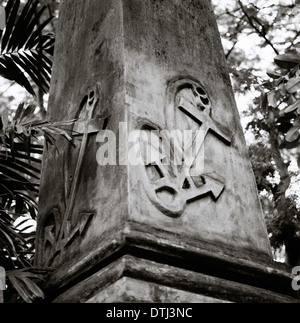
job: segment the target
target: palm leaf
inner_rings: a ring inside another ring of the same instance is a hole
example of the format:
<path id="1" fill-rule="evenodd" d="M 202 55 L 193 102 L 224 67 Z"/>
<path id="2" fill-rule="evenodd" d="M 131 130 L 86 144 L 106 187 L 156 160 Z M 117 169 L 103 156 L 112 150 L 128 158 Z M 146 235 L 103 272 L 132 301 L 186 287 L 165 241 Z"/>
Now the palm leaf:
<path id="1" fill-rule="evenodd" d="M 38 299 L 44 299 L 44 293 L 38 285 L 36 281 L 40 282 L 44 280 L 44 276 L 50 272 L 45 270 L 42 271 L 37 268 L 26 268 L 21 270 L 8 271 L 7 276 L 13 286 L 17 291 L 23 300 L 27 303 L 31 303 Z"/>
<path id="2" fill-rule="evenodd" d="M 8 254 L 12 255 L 16 258 L 19 263 L 23 263 L 23 258 L 22 260 L 19 256 L 20 251 L 21 251 L 25 250 L 26 246 L 26 242 L 22 236 L 16 232 L 15 227 L 14 229 L 13 221 L 12 217 L 7 214 L 6 212 L 2 211 L 0 213 L 0 237 L 1 241 L 0 258 L 0 263 L 1 261 L 1 253 L 2 255 L 4 248 Z M 6 218 L 6 220 L 3 219 Z"/>
<path id="3" fill-rule="evenodd" d="M 67 141 L 72 141 L 72 135 L 71 127 L 77 120 L 72 120 L 64 122 L 52 122 L 41 120 L 37 120 L 34 113 L 36 109 L 34 106 L 28 106 L 21 104 L 18 108 L 13 118 L 7 118 L 4 116 L 0 116 L 0 133 L 3 144 L 2 150 L 0 150 L 0 265 L 9 269 L 22 268 L 30 266 L 35 248 L 34 235 L 25 232 L 31 226 L 26 226 L 22 229 L 14 226 L 15 219 L 24 215 L 30 215 L 32 219 L 36 219 L 37 215 L 37 204 L 36 202 L 38 193 L 41 158 L 44 146 L 40 144 L 42 138 L 48 144 L 55 146 L 57 137 L 64 137 Z M 24 301 L 28 302 L 32 302 L 37 298 L 42 298 L 43 294 L 34 280 L 38 278 L 35 272 L 26 274 L 16 275 L 12 275 L 10 281 L 13 286 L 13 290 L 17 291 Z"/>
<path id="4" fill-rule="evenodd" d="M 35 179 L 39 180 L 39 176 L 36 174 L 39 174 L 39 170 L 32 166 L 25 163 L 21 161 L 16 160 L 16 162 L 13 162 L 11 158 L 9 159 L 4 160 L 0 158 L 0 171 L 1 171 L 7 175 L 6 170 L 20 173 L 26 175 Z M 27 179 L 25 176 L 24 179 Z"/>
<path id="5" fill-rule="evenodd" d="M 27 90 L 30 94 L 35 95 L 31 81 L 41 90 L 45 93 L 49 91 L 52 63 L 51 57 L 53 53 L 54 43 L 54 38 L 52 34 L 43 35 L 44 28 L 49 24 L 53 17 L 50 17 L 40 24 L 41 19 L 46 7 L 41 7 L 38 0 L 28 0 L 25 6 L 21 9 L 20 0 L 9 0 L 6 7 L 7 23 L 1 40 L 0 63 L 0 75 L 8 79 L 16 82 Z"/>

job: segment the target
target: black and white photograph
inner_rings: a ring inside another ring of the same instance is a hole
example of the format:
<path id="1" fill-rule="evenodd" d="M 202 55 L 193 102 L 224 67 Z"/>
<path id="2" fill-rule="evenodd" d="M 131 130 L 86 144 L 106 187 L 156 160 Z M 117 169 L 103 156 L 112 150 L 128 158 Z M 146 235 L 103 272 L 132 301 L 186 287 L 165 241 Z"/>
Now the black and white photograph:
<path id="1" fill-rule="evenodd" d="M 0 0 L 0 304 L 8 304 L 99 304 L 98 316 L 101 321 L 183 320 L 200 322 L 203 315 L 199 306 L 213 304 L 300 304 L 300 0 Z"/>

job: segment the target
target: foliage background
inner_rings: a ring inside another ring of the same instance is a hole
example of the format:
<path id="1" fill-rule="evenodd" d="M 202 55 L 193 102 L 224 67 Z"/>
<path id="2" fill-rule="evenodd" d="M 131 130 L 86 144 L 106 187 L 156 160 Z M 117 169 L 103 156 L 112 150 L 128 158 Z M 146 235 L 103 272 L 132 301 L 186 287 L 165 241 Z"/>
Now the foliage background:
<path id="1" fill-rule="evenodd" d="M 277 260 L 284 261 L 293 266 L 300 264 L 300 221 L 299 208 L 300 204 L 299 193 L 300 182 L 299 169 L 300 160 L 299 155 L 299 128 L 297 124 L 297 109 L 288 114 L 283 111 L 297 102 L 299 95 L 299 86 L 291 94 L 287 89 L 287 83 L 292 79 L 298 83 L 300 57 L 299 53 L 300 5 L 300 0 L 258 0 L 254 1 L 234 0 L 213 0 L 216 15 L 239 109 L 241 115 L 247 141 L 268 228 L 270 240 L 274 249 L 274 255 Z M 290 132 L 294 130 L 292 138 Z"/>
<path id="2" fill-rule="evenodd" d="M 0 71 L 3 91 L 0 95 L 0 266 L 5 268 L 8 278 L 8 285 L 5 294 L 5 301 L 10 302 L 24 301 L 29 303 L 38 298 L 43 298 L 43 293 L 37 283 L 43 279 L 43 274 L 49 270 L 33 268 L 33 257 L 35 249 L 35 222 L 38 212 L 37 208 L 41 163 L 41 158 L 44 148 L 44 142 L 54 144 L 55 140 L 53 135 L 68 135 L 57 127 L 46 120 L 45 100 L 49 89 L 52 66 L 52 57 L 54 49 L 54 27 L 52 13 L 54 2 L 33 0 L 22 1 L 18 0 L 1 1 L 6 10 L 6 28 L 1 32 Z"/>

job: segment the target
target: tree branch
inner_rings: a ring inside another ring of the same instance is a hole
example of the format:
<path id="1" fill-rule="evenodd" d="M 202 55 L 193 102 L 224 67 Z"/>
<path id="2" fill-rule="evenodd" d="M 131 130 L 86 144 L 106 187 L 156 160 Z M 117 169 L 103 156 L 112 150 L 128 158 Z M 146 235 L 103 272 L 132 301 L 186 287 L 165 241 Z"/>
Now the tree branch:
<path id="1" fill-rule="evenodd" d="M 238 0 L 238 2 L 242 11 L 244 14 L 249 24 L 256 32 L 260 37 L 264 39 L 267 44 L 273 49 L 277 56 L 278 54 L 279 56 L 279 51 L 275 48 L 271 41 L 268 39 L 265 31 L 263 27 L 261 31 L 256 25 L 255 25 L 252 19 L 248 13 L 246 9 L 242 3 L 241 0 Z M 255 18 L 255 21 L 259 23 L 262 27 L 263 26 L 259 21 L 258 18 Z"/>

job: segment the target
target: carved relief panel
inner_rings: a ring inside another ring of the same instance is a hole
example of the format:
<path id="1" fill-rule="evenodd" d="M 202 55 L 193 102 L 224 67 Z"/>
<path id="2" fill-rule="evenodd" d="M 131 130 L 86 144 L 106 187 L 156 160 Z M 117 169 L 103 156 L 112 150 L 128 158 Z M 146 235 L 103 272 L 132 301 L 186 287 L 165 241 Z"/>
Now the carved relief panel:
<path id="1" fill-rule="evenodd" d="M 205 173 L 205 143 L 208 133 L 212 135 L 225 146 L 231 146 L 231 132 L 213 119 L 212 114 L 213 107 L 210 98 L 203 86 L 196 82 L 188 79 L 182 79 L 171 83 L 168 89 L 166 106 L 165 111 L 167 131 L 162 131 L 147 123 L 143 125 L 142 130 L 148 132 L 148 140 L 143 150 L 149 152 L 153 147 L 153 142 L 159 143 L 159 158 L 147 160 L 145 168 L 142 170 L 143 186 L 149 200 L 160 212 L 169 217 L 174 218 L 181 217 L 188 205 L 209 195 L 216 203 L 226 188 L 224 174 L 219 174 L 217 168 L 214 172 Z M 160 137 L 153 141 L 155 135 Z"/>
<path id="2" fill-rule="evenodd" d="M 73 139 L 72 143 L 66 143 L 65 153 L 59 152 L 62 156 L 63 160 L 64 205 L 53 207 L 44 218 L 41 224 L 42 229 L 40 239 L 42 244 L 40 257 L 42 265 L 49 267 L 54 265 L 66 255 L 66 251 L 72 246 L 78 245 L 85 235 L 95 215 L 96 210 L 87 208 L 85 211 L 80 206 L 78 209 L 78 203 L 83 203 L 78 197 L 78 192 L 81 184 L 84 179 L 82 173 L 88 164 L 87 153 L 90 138 L 96 135 L 103 128 L 104 120 L 95 117 L 95 112 L 99 102 L 99 98 L 98 89 L 96 88 L 90 91 L 82 100 L 79 106 L 75 122 L 73 126 L 72 133 Z"/>

